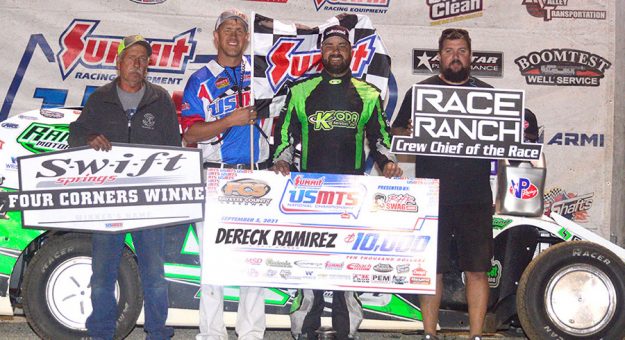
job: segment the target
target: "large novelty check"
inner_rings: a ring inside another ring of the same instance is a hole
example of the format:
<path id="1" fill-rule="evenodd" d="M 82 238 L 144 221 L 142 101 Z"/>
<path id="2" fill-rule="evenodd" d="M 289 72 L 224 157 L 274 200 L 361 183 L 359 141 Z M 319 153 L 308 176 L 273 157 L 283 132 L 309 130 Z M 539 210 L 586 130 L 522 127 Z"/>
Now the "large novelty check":
<path id="1" fill-rule="evenodd" d="M 357 176 L 305 173 L 292 173 L 287 177 L 267 171 L 208 169 L 206 210 L 203 231 L 203 244 L 202 283 L 206 284 L 325 289 L 433 294 L 435 287 L 438 199 L 438 180 L 424 179 L 391 179 L 375 176 Z"/>

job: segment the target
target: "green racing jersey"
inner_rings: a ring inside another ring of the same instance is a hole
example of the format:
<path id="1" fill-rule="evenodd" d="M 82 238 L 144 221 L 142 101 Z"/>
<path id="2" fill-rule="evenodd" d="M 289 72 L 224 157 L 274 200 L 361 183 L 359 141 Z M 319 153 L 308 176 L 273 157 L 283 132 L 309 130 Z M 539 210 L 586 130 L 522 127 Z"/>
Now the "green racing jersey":
<path id="1" fill-rule="evenodd" d="M 280 115 L 275 133 L 275 144 L 274 161 L 283 160 L 292 164 L 295 146 L 301 142 L 300 172 L 309 172 L 348 174 L 363 174 L 365 169 L 365 137 L 369 144 L 370 154 L 381 170 L 388 161 L 395 161 L 395 157 L 390 152 L 391 137 L 385 114 L 382 108 L 379 90 L 367 82 L 354 78 L 350 74 L 340 77 L 333 77 L 323 70 L 321 74 L 295 83 L 289 90 L 285 105 Z"/>

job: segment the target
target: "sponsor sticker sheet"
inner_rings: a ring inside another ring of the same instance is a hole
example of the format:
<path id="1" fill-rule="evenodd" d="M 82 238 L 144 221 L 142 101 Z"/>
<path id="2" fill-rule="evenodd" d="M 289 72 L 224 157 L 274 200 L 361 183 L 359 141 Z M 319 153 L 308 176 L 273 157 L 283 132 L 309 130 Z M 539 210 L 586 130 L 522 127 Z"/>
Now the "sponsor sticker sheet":
<path id="1" fill-rule="evenodd" d="M 284 176 L 271 172 L 227 169 L 207 169 L 207 198 L 202 245 L 204 252 L 202 268 L 202 283 L 228 285 L 370 291 L 375 292 L 403 292 L 433 294 L 435 285 L 438 201 L 438 179 L 390 179 L 374 176 L 359 176 L 307 173 L 294 173 Z"/>

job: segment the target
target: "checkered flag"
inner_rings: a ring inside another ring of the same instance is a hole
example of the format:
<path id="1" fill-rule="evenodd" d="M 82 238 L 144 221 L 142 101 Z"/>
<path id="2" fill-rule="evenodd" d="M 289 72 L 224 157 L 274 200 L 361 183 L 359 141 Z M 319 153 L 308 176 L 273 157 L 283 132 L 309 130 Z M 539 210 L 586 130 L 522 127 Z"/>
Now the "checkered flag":
<path id="1" fill-rule="evenodd" d="M 564 190 L 558 187 L 555 187 L 545 194 L 544 193 L 545 211 L 545 215 L 549 216 L 551 211 L 551 206 L 556 202 L 566 198 L 568 195 Z"/>
<path id="2" fill-rule="evenodd" d="M 295 81 L 317 74 L 322 70 L 320 46 L 321 42 L 321 35 L 326 28 L 337 24 L 349 29 L 353 50 L 351 67 L 353 76 L 371 83 L 380 90 L 382 99 L 386 96 L 390 74 L 391 60 L 384 45 L 368 17 L 363 15 L 342 14 L 330 19 L 320 26 L 311 28 L 303 28 L 294 24 L 286 24 L 274 19 L 254 13 L 253 18 L 252 46 L 253 52 L 253 89 L 256 107 L 260 116 L 277 116 L 284 104 L 288 87 Z"/>

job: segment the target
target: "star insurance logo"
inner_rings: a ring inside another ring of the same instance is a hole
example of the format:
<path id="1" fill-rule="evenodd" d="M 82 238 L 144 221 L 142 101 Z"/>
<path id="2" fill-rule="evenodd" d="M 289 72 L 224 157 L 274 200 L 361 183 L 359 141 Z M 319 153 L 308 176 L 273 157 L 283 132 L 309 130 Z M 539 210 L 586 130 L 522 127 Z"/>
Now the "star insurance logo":
<path id="1" fill-rule="evenodd" d="M 471 74 L 478 77 L 494 77 L 501 78 L 503 71 L 503 52 L 477 51 L 472 51 Z M 440 73 L 440 62 L 438 52 L 436 49 L 413 49 L 413 74 L 436 74 Z"/>
<path id="2" fill-rule="evenodd" d="M 74 19 L 62 34 L 59 39 L 60 50 L 57 56 L 60 71 L 63 79 L 67 79 L 79 65 L 87 69 L 110 70 L 115 69 L 118 45 L 124 36 L 106 35 L 97 35 L 93 33 L 101 21 L 97 20 L 90 20 Z M 159 72 L 184 74 L 187 63 L 194 55 L 196 44 L 194 37 L 197 29 L 194 28 L 176 35 L 172 38 L 145 38 L 151 45 L 153 50 L 148 67 L 148 72 Z"/>

